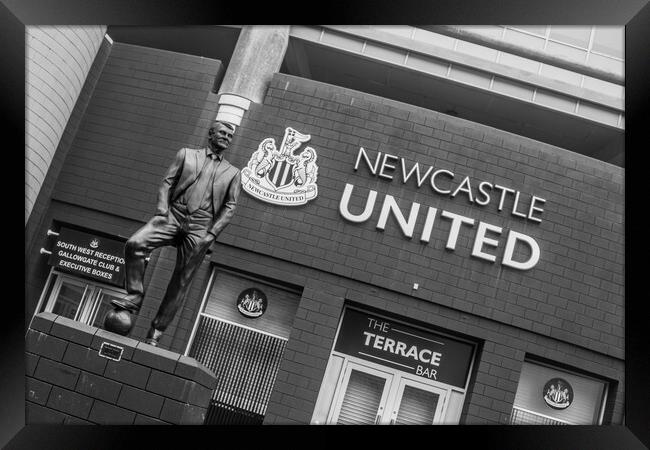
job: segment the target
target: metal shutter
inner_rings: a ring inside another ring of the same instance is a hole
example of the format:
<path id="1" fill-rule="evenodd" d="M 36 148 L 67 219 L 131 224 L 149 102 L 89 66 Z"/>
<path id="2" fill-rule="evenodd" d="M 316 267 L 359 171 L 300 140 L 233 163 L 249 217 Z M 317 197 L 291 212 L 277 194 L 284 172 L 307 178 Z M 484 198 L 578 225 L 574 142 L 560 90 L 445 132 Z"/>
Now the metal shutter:
<path id="1" fill-rule="evenodd" d="M 190 350 L 189 355 L 213 371 L 217 379 L 217 383 L 206 419 L 206 424 L 253 424 L 262 423 L 275 380 L 283 352 L 286 346 L 286 340 L 203 315 L 201 315 L 195 337 Z"/>
<path id="2" fill-rule="evenodd" d="M 426 391 L 410 386 L 405 386 L 398 413 L 396 420 L 397 424 L 415 425 L 418 424 L 432 424 L 433 422 L 439 395 L 435 393 Z"/>
<path id="3" fill-rule="evenodd" d="M 376 418 L 385 384 L 385 379 L 362 372 L 356 370 L 352 370 L 342 404 L 337 424 L 374 424 Z"/>

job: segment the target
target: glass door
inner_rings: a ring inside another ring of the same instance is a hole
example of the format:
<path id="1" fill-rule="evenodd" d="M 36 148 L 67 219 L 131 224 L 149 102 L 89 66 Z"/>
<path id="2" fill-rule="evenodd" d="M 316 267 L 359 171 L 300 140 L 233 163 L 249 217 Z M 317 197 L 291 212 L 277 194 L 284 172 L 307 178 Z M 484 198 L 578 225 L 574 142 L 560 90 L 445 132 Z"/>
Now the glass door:
<path id="1" fill-rule="evenodd" d="M 385 411 L 389 393 L 393 378 L 392 374 L 352 362 L 348 362 L 344 370 L 338 397 L 335 401 L 328 423 L 362 425 L 386 423 Z"/>
<path id="2" fill-rule="evenodd" d="M 326 423 L 333 424 L 387 424 L 428 425 L 444 423 L 445 407 L 449 395 L 449 390 L 429 382 L 419 380 L 396 371 L 382 370 L 375 365 L 371 366 L 368 362 L 361 363 L 348 360 L 344 365 L 329 417 Z"/>
<path id="3" fill-rule="evenodd" d="M 397 386 L 394 399 L 390 401 L 391 406 L 390 410 L 390 424 L 419 425 L 429 425 L 441 422 L 443 407 L 447 392 L 446 390 L 408 378 L 401 377 Z"/>

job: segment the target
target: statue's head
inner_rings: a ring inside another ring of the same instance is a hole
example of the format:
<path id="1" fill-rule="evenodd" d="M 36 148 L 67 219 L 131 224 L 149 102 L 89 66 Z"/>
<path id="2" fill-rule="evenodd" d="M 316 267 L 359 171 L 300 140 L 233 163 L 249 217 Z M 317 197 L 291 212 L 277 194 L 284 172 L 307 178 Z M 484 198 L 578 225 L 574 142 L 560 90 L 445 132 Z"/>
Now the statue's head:
<path id="1" fill-rule="evenodd" d="M 234 126 L 228 123 L 220 121 L 215 121 L 208 131 L 208 142 L 212 150 L 220 153 L 226 150 L 229 146 L 235 130 Z"/>

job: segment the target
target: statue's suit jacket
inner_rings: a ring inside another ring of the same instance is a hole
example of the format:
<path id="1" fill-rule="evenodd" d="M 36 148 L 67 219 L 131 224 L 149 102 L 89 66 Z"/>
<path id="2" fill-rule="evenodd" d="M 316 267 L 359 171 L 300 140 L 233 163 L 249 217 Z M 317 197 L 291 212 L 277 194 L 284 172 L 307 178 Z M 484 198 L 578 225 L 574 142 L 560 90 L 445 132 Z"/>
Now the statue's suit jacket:
<path id="1" fill-rule="evenodd" d="M 170 204 L 174 202 L 198 177 L 207 157 L 205 148 L 199 149 L 182 148 L 178 151 L 174 160 L 164 177 L 163 182 L 159 190 L 157 209 L 156 215 L 167 216 Z M 216 171 L 212 188 L 212 196 L 214 216 L 212 224 L 208 231 L 217 236 L 229 222 L 234 212 L 241 188 L 240 170 L 230 164 L 230 163 L 223 157 Z"/>

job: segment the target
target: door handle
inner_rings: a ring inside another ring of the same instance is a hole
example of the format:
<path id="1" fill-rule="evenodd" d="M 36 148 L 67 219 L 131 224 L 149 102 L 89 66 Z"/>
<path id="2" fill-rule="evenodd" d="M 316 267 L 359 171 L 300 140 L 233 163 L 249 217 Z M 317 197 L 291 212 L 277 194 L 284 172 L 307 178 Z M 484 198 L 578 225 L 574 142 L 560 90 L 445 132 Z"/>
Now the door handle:
<path id="1" fill-rule="evenodd" d="M 378 413 L 375 420 L 375 425 L 379 424 L 382 417 L 382 415 L 384 407 L 382 406 L 380 406 L 378 410 Z"/>

